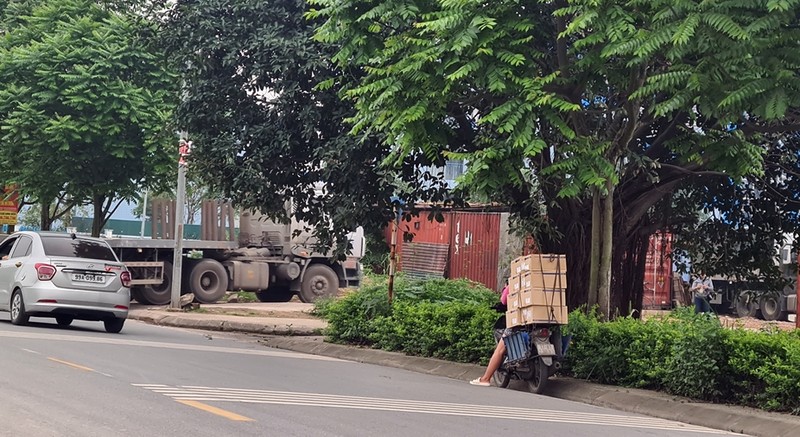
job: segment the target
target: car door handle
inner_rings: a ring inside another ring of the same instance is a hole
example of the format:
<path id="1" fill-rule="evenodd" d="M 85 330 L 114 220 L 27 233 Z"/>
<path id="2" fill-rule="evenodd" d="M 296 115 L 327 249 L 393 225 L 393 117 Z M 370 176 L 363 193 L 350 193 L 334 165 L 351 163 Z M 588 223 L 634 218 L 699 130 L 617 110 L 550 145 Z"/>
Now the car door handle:
<path id="1" fill-rule="evenodd" d="M 19 262 L 15 263 L 16 268 L 17 267 L 21 267 L 22 266 L 22 262 Z"/>

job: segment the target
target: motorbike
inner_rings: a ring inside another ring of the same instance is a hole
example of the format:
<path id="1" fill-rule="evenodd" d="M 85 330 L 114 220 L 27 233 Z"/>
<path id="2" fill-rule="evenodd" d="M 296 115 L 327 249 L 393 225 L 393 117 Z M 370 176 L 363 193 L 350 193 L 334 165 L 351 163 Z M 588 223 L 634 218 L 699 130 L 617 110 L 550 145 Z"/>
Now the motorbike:
<path id="1" fill-rule="evenodd" d="M 527 382 L 531 392 L 539 394 L 544 391 L 550 376 L 554 375 L 560 368 L 569 340 L 565 343 L 561 331 L 561 325 L 555 324 L 534 324 L 521 326 L 513 328 L 512 332 L 504 338 L 503 334 L 506 330 L 506 316 L 500 316 L 494 326 L 494 337 L 496 342 L 504 341 L 506 345 L 506 355 L 504 361 L 491 377 L 497 387 L 506 388 L 512 379 L 523 380 Z"/>

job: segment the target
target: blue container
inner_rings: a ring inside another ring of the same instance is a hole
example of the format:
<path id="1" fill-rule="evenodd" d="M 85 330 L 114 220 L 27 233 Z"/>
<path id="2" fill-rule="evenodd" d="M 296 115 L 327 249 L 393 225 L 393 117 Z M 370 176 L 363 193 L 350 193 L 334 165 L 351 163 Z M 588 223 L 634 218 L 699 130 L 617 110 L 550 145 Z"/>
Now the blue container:
<path id="1" fill-rule="evenodd" d="M 515 332 L 503 338 L 506 348 L 507 362 L 513 362 L 527 359 L 530 355 L 530 347 L 531 345 L 529 333 L 521 330 L 520 332 Z"/>

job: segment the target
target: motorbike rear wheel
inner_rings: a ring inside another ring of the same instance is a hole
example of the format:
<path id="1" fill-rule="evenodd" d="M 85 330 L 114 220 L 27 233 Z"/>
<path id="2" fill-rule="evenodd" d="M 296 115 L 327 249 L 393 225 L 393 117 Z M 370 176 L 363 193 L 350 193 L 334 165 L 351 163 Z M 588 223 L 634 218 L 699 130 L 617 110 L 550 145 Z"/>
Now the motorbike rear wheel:
<path id="1" fill-rule="evenodd" d="M 547 385 L 549 374 L 548 366 L 539 358 L 535 358 L 532 364 L 532 373 L 531 378 L 527 380 L 529 389 L 532 393 L 541 394 Z"/>
<path id="2" fill-rule="evenodd" d="M 503 369 L 501 364 L 501 368 L 496 371 L 492 374 L 492 380 L 495 385 L 500 388 L 507 388 L 509 384 L 511 379 L 511 375 L 507 371 Z"/>

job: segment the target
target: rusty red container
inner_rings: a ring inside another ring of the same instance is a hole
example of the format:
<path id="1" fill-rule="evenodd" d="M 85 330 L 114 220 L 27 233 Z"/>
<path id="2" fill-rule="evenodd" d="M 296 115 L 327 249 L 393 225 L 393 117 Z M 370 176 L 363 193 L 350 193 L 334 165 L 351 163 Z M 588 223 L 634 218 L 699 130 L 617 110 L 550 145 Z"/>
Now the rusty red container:
<path id="1" fill-rule="evenodd" d="M 498 289 L 498 278 L 501 213 L 493 212 L 471 211 L 443 212 L 444 222 L 428 220 L 427 211 L 422 210 L 420 216 L 408 221 L 400 221 L 397 237 L 398 270 L 404 271 L 412 276 L 438 276 L 454 279 L 463 278 L 478 282 L 493 290 Z M 387 226 L 385 233 L 387 243 L 391 242 L 392 226 Z"/>
<path id="2" fill-rule="evenodd" d="M 644 290 L 642 300 L 642 309 L 670 309 L 672 306 L 672 278 L 673 276 L 671 254 L 672 248 L 672 235 L 668 233 L 656 233 L 650 237 L 649 246 L 646 256 L 646 260 L 644 280 Z"/>

